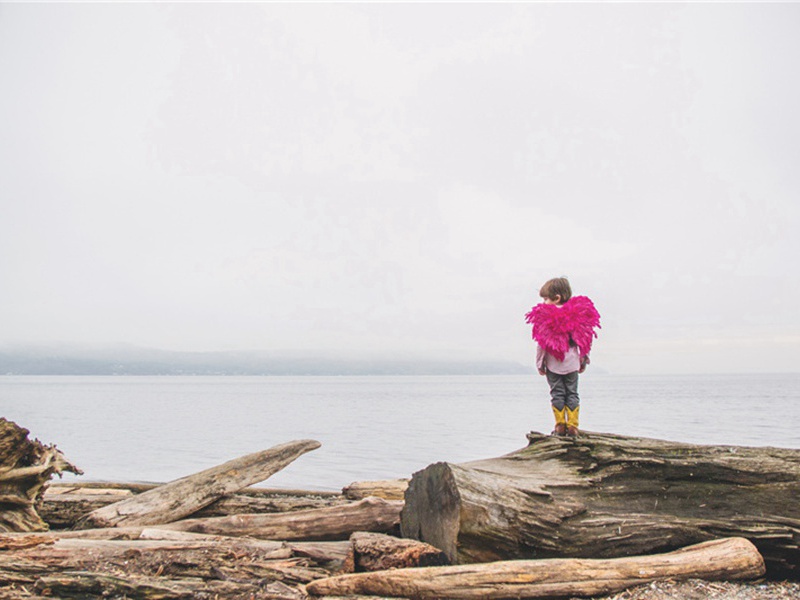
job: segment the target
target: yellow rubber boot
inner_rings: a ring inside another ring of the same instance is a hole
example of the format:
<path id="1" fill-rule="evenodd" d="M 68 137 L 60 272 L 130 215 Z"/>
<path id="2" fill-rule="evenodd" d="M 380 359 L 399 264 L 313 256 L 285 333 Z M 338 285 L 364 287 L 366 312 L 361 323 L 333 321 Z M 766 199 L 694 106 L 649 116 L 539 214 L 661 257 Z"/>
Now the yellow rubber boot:
<path id="1" fill-rule="evenodd" d="M 567 435 L 573 437 L 577 436 L 579 432 L 578 428 L 579 420 L 579 412 L 580 408 L 579 406 L 574 409 L 565 408 L 566 416 Z"/>
<path id="2" fill-rule="evenodd" d="M 552 407 L 556 422 L 555 427 L 553 431 L 553 435 L 564 436 L 567 432 L 567 425 L 566 408 L 559 410 L 554 407 Z"/>

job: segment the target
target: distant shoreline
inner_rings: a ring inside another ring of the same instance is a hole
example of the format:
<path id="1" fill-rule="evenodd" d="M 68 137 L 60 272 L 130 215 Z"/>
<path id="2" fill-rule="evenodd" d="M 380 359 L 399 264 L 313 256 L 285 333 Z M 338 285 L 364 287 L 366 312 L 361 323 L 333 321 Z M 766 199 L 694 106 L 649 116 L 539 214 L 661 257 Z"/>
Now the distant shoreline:
<path id="1" fill-rule="evenodd" d="M 166 376 L 260 376 L 283 375 L 291 376 L 382 375 L 521 375 L 534 373 L 533 368 L 511 361 L 452 361 L 429 359 L 355 359 L 303 356 L 289 358 L 255 352 L 216 352 L 190 353 L 153 350 L 71 351 L 42 349 L 0 351 L 0 375 Z"/>

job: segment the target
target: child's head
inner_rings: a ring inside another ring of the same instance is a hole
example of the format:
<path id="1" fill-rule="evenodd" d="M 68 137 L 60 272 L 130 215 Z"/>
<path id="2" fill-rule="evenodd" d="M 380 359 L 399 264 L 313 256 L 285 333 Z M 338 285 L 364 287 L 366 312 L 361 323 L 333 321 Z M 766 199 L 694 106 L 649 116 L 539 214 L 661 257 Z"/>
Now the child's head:
<path id="1" fill-rule="evenodd" d="M 566 277 L 559 277 L 547 281 L 541 288 L 539 292 L 540 297 L 545 300 L 558 305 L 562 305 L 570 299 L 572 295 L 570 284 Z"/>

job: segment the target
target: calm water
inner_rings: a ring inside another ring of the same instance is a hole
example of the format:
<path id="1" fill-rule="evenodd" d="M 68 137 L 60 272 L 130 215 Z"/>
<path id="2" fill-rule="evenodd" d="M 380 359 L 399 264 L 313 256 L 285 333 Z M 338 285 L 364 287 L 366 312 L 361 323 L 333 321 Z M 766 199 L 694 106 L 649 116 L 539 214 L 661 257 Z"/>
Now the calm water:
<path id="1" fill-rule="evenodd" d="M 549 432 L 553 425 L 545 379 L 534 376 L 385 377 L 0 377 L 0 415 L 32 431 L 30 436 L 56 445 L 85 472 L 82 480 L 129 481 L 168 481 L 283 442 L 310 438 L 320 441 L 323 447 L 307 454 L 267 481 L 267 486 L 337 490 L 353 481 L 405 477 L 435 461 L 458 462 L 501 455 L 525 446 L 527 431 Z M 581 380 L 583 429 L 701 443 L 800 448 L 800 374 L 626 377 L 585 373 Z"/>

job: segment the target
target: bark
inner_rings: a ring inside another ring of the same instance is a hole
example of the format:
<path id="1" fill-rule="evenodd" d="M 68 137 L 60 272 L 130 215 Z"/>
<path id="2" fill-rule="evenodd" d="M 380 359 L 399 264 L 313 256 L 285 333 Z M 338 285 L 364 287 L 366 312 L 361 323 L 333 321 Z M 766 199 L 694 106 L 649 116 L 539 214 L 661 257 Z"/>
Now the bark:
<path id="1" fill-rule="evenodd" d="M 583 434 L 575 440 L 531 433 L 529 447 L 502 457 L 462 464 L 436 463 L 412 476 L 401 521 L 402 536 L 419 539 L 442 549 L 453 562 L 469 563 L 522 558 L 572 557 L 610 557 L 661 552 L 719 537 L 746 537 L 763 553 L 770 576 L 797 578 L 800 561 L 800 450 L 722 446 L 701 446 L 656 440 L 600 434 Z"/>
<path id="2" fill-rule="evenodd" d="M 448 564 L 446 556 L 440 550 L 422 542 L 381 534 L 365 532 L 356 532 L 350 538 L 351 548 L 343 570 L 351 572 L 362 572 L 430 566 L 439 566 Z"/>
<path id="3" fill-rule="evenodd" d="M 313 440 L 301 440 L 291 442 L 229 461 L 223 464 L 174 481 L 116 503 L 94 510 L 78 522 L 77 527 L 82 528 L 141 525 L 149 525 L 172 522 L 187 516 L 208 505 L 221 497 L 263 480 L 282 469 L 304 453 L 320 447 L 320 443 Z"/>
<path id="4" fill-rule="evenodd" d="M 345 575 L 310 582 L 305 588 L 311 595 L 331 595 L 370 594 L 421 599 L 458 599 L 553 598 L 607 594 L 663 578 L 682 580 L 693 578 L 712 580 L 753 579 L 764 574 L 764 563 L 756 548 L 746 540 L 739 537 L 702 543 L 666 554 L 610 559 L 556 559 L 503 561 L 485 564 L 393 570 Z"/>
<path id="5" fill-rule="evenodd" d="M 405 492 L 408 486 L 408 479 L 399 479 L 397 480 L 382 480 L 354 482 L 344 488 L 342 492 L 345 497 L 351 500 L 359 500 L 371 496 L 379 497 L 388 500 L 403 500 Z"/>
<path id="6" fill-rule="evenodd" d="M 355 531 L 369 531 L 383 533 L 394 531 L 399 526 L 400 512 L 404 503 L 383 500 L 379 498 L 365 498 L 367 499 L 345 505 L 276 514 L 246 515 L 237 515 L 205 519 L 188 519 L 160 526 L 166 529 L 234 536 L 248 536 L 260 539 L 301 540 L 339 540 L 348 539 Z"/>
<path id="7" fill-rule="evenodd" d="M 38 514 L 36 508 L 51 477 L 66 472 L 81 474 L 81 470 L 65 458 L 63 454 L 53 445 L 47 446 L 36 440 L 28 440 L 29 431 L 4 418 L 0 418 L 0 532 L 27 531 L 43 531 L 47 529 L 47 525 Z"/>
<path id="8" fill-rule="evenodd" d="M 51 528 L 66 529 L 74 527 L 79 520 L 92 511 L 157 487 L 156 485 L 118 484 L 79 484 L 75 485 L 51 485 L 45 492 L 39 513 Z M 197 518 L 204 518 L 239 514 L 284 512 L 329 506 L 349 502 L 341 493 L 304 490 L 288 490 L 249 488 L 233 494 L 222 497 L 189 516 Z"/>

